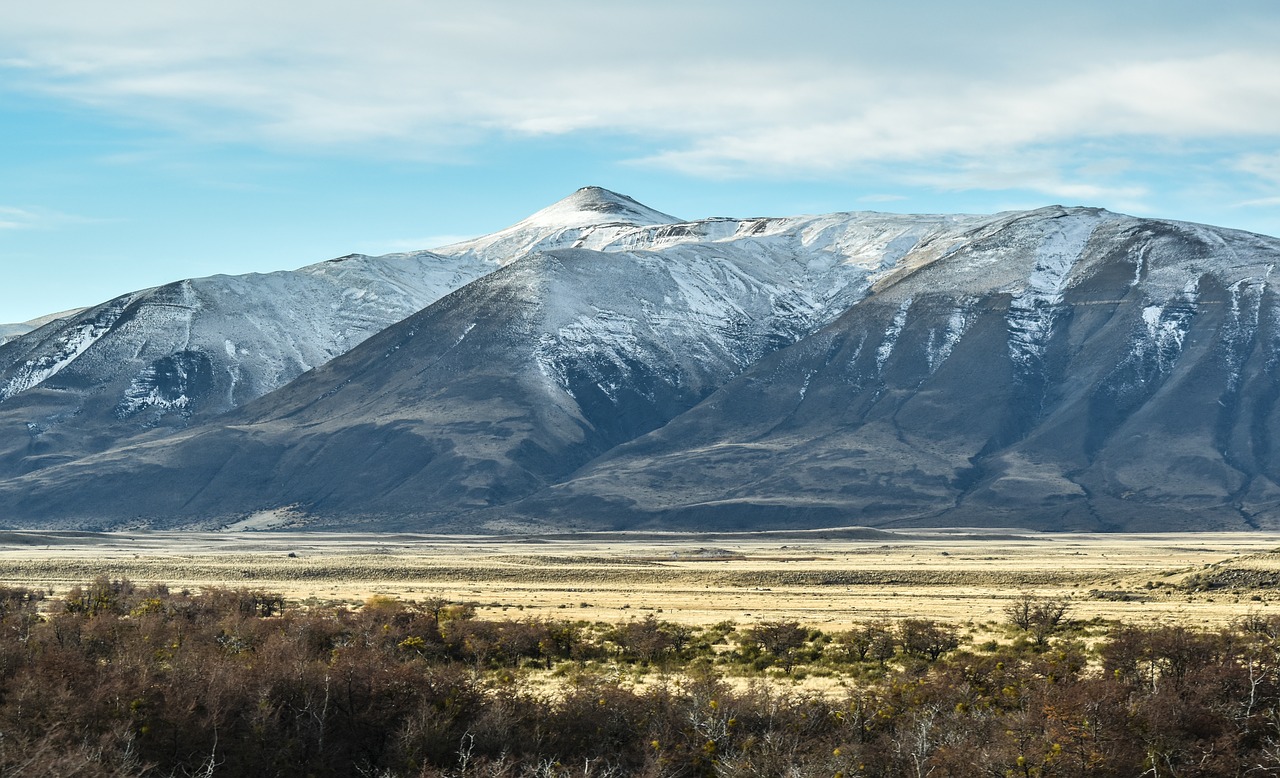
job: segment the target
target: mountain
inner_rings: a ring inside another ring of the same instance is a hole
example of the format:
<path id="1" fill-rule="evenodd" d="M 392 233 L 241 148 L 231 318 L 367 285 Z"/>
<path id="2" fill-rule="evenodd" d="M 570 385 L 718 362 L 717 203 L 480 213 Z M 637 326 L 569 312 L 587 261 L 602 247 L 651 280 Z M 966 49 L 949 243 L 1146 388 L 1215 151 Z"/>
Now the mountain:
<path id="1" fill-rule="evenodd" d="M 516 258 L 539 251 L 563 248 L 588 248 L 602 250 L 640 245 L 651 232 L 636 229 L 649 226 L 677 224 L 681 220 L 650 208 L 629 197 L 594 186 L 588 186 L 507 228 L 492 234 L 439 249 L 442 254 L 478 259 L 503 265 Z"/>
<path id="2" fill-rule="evenodd" d="M 733 529 L 791 526 L 986 525 L 1068 530 L 1274 528 L 1280 526 L 1280 466 L 1271 444 L 1280 394 L 1280 307 L 1268 283 L 1280 240 L 1217 228 L 1061 206 L 992 216 L 907 216 L 865 213 L 681 222 L 607 190 L 588 187 L 504 231 L 438 250 L 429 260 L 483 269 L 474 279 L 281 386 L 220 413 L 113 438 L 63 458 L 18 452 L 0 483 L 0 515 L 7 524 L 30 526 L 217 526 L 272 514 L 317 527 L 484 531 L 531 527 Z M 156 375 L 201 375 L 185 367 Z"/>
<path id="3" fill-rule="evenodd" d="M 20 323 L 0 324 L 0 345 L 24 335 L 49 323 L 80 312 L 82 308 L 51 314 Z"/>
<path id="4" fill-rule="evenodd" d="M 591 520 L 601 527 L 688 526 L 727 528 L 832 524 L 1020 526 L 1054 530 L 1274 529 L 1280 526 L 1280 457 L 1272 444 L 1280 424 L 1280 306 L 1269 278 L 1280 256 L 1280 240 L 1188 224 L 1129 218 L 1094 210 L 1050 208 L 993 222 L 945 257 L 878 285 L 873 295 L 794 347 L 770 355 L 671 424 L 616 448 L 576 474 L 507 509 L 553 522 Z"/>
<path id="5" fill-rule="evenodd" d="M 134 436 L 158 437 L 209 419 L 272 391 L 473 280 L 492 272 L 511 257 L 462 243 L 447 255 L 424 251 L 375 257 L 354 254 L 294 271 L 190 279 L 121 296 L 97 306 L 9 327 L 15 336 L 0 346 L 0 474 L 26 472 L 109 449 Z M 610 237 L 635 226 L 668 219 L 624 197 L 588 187 L 497 235 L 533 244 L 577 241 L 592 214 L 606 222 Z"/>
<path id="6" fill-rule="evenodd" d="M 294 271 L 191 279 L 128 294 L 55 321 L 0 346 L 0 472 L 24 472 L 106 449 L 129 437 L 191 426 L 271 391 L 493 268 L 479 261 L 420 253 L 382 257 L 349 256 Z"/>
<path id="7" fill-rule="evenodd" d="M 310 517 L 336 524 L 362 518 L 409 527 L 426 515 L 434 525 L 456 523 L 459 514 L 506 503 L 562 478 L 587 461 L 684 413 L 762 356 L 804 338 L 866 294 L 872 278 L 914 247 L 925 253 L 946 250 L 978 217 L 836 216 L 637 225 L 618 222 L 616 211 L 577 208 L 583 198 L 594 205 L 606 197 L 598 190 L 585 190 L 502 233 L 502 239 L 548 249 L 498 261 L 489 239 L 440 250 L 457 258 L 506 264 L 334 360 L 216 422 L 32 471 L 0 484 L 9 515 L 63 516 L 74 522 L 217 523 L 242 514 L 300 506 Z M 603 219 L 597 229 L 572 224 L 583 211 Z M 109 498 L 127 489 L 128 502 Z M 596 248 L 552 248 L 568 243 Z"/>

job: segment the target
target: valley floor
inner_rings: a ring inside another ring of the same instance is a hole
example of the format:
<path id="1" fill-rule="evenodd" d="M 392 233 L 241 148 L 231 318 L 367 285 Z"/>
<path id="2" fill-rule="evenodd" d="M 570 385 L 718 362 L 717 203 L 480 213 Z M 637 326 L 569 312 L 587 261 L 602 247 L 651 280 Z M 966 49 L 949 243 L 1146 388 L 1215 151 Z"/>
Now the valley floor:
<path id="1" fill-rule="evenodd" d="M 874 619 L 912 617 L 976 623 L 1000 621 L 1009 602 L 1024 592 L 1071 599 L 1073 618 L 1216 627 L 1252 613 L 1280 612 L 1280 536 L 1256 533 L 1181 533 L 1134 535 L 1049 534 L 978 530 L 878 531 L 850 529 L 807 532 L 704 535 L 628 533 L 503 537 L 253 532 L 201 533 L 136 533 L 0 532 L 0 582 L 62 592 L 99 576 L 197 589 L 212 585 L 268 590 L 305 603 L 359 603 L 376 594 L 411 600 L 434 598 L 477 604 L 479 614 L 495 617 L 549 616 L 615 622 L 656 612 L 665 620 L 697 625 L 788 618 L 829 631 Z"/>

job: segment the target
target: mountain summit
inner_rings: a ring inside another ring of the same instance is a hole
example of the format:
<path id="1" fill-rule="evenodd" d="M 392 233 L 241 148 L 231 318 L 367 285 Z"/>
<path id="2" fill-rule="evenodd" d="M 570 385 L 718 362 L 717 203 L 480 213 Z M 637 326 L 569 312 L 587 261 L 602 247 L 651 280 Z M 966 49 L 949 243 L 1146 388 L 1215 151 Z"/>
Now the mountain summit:
<path id="1" fill-rule="evenodd" d="M 636 226 L 673 223 L 681 220 L 650 208 L 625 195 L 619 194 L 597 186 L 588 186 L 579 189 L 567 197 L 535 213 L 521 222 L 522 225 L 554 225 L 568 227 L 578 227 L 618 221 Z"/>
<path id="2" fill-rule="evenodd" d="M 534 252 L 565 248 L 604 248 L 618 243 L 650 226 L 678 223 L 679 219 L 657 211 L 629 197 L 598 187 L 588 186 L 512 225 L 495 233 L 437 249 L 439 253 L 453 256 L 474 258 L 502 265 Z"/>
<path id="3" fill-rule="evenodd" d="M 870 213 L 682 222 L 607 190 L 589 187 L 498 233 L 424 254 L 358 260 L 331 305 L 308 305 L 306 320 L 294 320 L 290 284 L 270 288 L 246 276 L 230 295 L 205 282 L 174 285 L 88 310 L 0 346 L 4 456 L 0 456 L 0 517 L 12 526 L 217 527 L 253 516 L 282 515 L 312 527 L 478 532 L 525 528 L 763 529 L 773 527 L 971 525 L 1100 530 L 1280 529 L 1280 301 L 1269 280 L 1280 259 L 1280 240 L 1231 230 L 1059 206 L 991 216 L 914 216 Z M 231 364 L 244 372 L 258 350 L 281 349 L 302 331 L 327 332 L 373 291 L 371 271 L 415 263 L 454 270 L 437 299 L 312 369 L 222 413 L 186 414 L 203 386 L 224 398 Z M 225 333 L 242 310 L 265 336 Z"/>

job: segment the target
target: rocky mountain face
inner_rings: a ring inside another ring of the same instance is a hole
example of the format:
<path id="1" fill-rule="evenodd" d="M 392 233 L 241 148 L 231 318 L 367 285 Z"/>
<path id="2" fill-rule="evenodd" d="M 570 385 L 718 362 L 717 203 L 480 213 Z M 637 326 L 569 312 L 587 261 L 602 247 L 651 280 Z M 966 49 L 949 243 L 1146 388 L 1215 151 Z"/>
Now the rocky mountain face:
<path id="1" fill-rule="evenodd" d="M 608 526 L 689 526 L 733 528 L 823 524 L 1029 526 L 1045 529 L 1142 530 L 1280 527 L 1280 462 L 1272 445 L 1280 393 L 1280 308 L 1268 280 L 1280 252 L 1280 241 L 1242 233 L 1072 209 L 1047 209 L 990 223 L 944 258 L 879 284 L 872 295 L 796 346 L 768 355 L 695 408 L 662 428 L 615 449 L 575 474 L 514 506 L 514 510 L 549 520 L 589 515 Z"/>
<path id="2" fill-rule="evenodd" d="M 125 295 L 92 308 L 5 327 L 7 341 L 0 341 L 0 475 L 35 470 L 109 449 L 132 437 L 159 437 L 198 424 L 270 392 L 466 284 L 493 271 L 515 256 L 492 249 L 492 241 L 568 246 L 592 230 L 611 237 L 634 227 L 675 220 L 602 190 L 585 189 L 497 235 L 453 247 L 449 256 L 425 251 L 376 257 L 351 255 L 294 271 L 191 279 Z"/>
<path id="3" fill-rule="evenodd" d="M 479 261 L 423 253 L 382 257 L 349 256 L 290 272 L 191 279 L 126 295 L 46 324 L 0 346 L 0 473 L 31 471 L 112 447 L 120 441 L 149 431 L 162 433 L 195 425 L 277 388 L 495 267 Z"/>
<path id="4" fill-rule="evenodd" d="M 1059 207 L 993 216 L 906 216 L 861 213 L 789 218 L 678 220 L 603 189 L 587 188 L 502 232 L 423 254 L 341 260 L 288 274 L 195 280 L 127 296 L 30 333 L 0 348 L 0 522 L 28 526 L 215 526 L 276 514 L 317 527 L 481 531 L 534 527 L 754 529 L 783 526 L 983 525 L 1068 529 L 1274 528 L 1280 525 L 1280 466 L 1271 444 L 1280 393 L 1280 308 L 1268 282 L 1280 240 L 1222 229 Z M 315 303 L 297 305 L 302 285 Z"/>

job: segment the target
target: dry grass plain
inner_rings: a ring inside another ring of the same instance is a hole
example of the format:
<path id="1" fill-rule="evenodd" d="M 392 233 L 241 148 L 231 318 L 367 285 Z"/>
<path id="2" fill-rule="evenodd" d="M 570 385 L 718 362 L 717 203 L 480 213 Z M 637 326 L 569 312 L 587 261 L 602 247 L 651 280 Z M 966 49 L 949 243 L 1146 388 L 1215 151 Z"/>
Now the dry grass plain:
<path id="1" fill-rule="evenodd" d="M 890 532 L 852 529 L 803 532 L 727 534 L 596 534 L 512 537 L 476 537 L 278 532 L 175 533 L 0 532 L 0 582 L 62 591 L 101 575 L 193 589 L 213 585 L 270 590 L 297 601 L 358 603 L 373 595 L 476 603 L 481 614 L 514 618 L 537 616 L 616 621 L 657 611 L 663 619 L 691 624 L 787 618 L 831 631 L 876 618 L 925 617 L 960 623 L 998 621 L 1009 601 L 1023 592 L 1072 598 L 1072 616 L 1214 627 L 1251 612 L 1280 611 L 1280 536 L 1260 533 L 1219 533 L 1120 535 L 943 530 Z"/>

